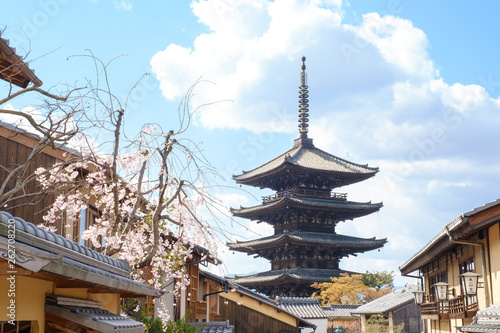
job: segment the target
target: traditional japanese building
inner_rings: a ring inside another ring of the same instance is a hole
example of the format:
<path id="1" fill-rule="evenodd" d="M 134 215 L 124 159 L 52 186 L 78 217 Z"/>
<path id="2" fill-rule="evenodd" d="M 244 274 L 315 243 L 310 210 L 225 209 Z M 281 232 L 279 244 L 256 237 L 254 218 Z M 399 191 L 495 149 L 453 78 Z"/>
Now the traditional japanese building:
<path id="1" fill-rule="evenodd" d="M 330 154 L 315 147 L 312 139 L 308 137 L 308 88 L 306 84 L 305 57 L 302 57 L 301 85 L 299 89 L 299 136 L 291 149 L 267 163 L 250 171 L 234 176 L 236 183 L 275 190 L 276 194 L 264 197 L 261 205 L 231 209 L 234 216 L 270 223 L 274 228 L 274 235 L 254 240 L 229 243 L 230 249 L 265 258 L 271 261 L 271 270 L 250 275 L 234 277 L 234 281 L 241 285 L 255 289 L 270 296 L 310 296 L 316 290 L 309 286 L 315 282 L 331 282 L 330 278 L 347 272 L 338 268 L 341 258 L 382 247 L 388 240 L 371 238 L 367 239 L 337 234 L 336 226 L 339 222 L 364 216 L 377 211 L 382 207 L 382 203 L 364 203 L 348 201 L 346 193 L 331 192 L 333 189 L 362 181 L 374 176 L 379 169 L 350 162 Z"/>

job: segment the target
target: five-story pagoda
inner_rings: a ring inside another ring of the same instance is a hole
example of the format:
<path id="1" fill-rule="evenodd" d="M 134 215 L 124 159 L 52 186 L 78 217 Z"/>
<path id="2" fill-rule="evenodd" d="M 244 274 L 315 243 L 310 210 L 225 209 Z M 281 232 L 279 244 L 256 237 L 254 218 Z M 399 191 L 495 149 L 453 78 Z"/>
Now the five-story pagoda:
<path id="1" fill-rule="evenodd" d="M 306 84 L 305 56 L 302 60 L 301 86 L 299 92 L 299 138 L 295 140 L 293 148 L 260 167 L 233 177 L 237 183 L 275 190 L 275 195 L 264 197 L 261 205 L 230 210 L 235 216 L 268 223 L 274 227 L 274 235 L 254 240 L 228 243 L 229 249 L 266 258 L 271 261 L 271 270 L 250 275 L 233 277 L 233 281 L 271 296 L 310 296 L 316 290 L 310 286 L 315 282 L 331 282 L 330 277 L 336 277 L 343 273 L 352 273 L 339 269 L 339 260 L 344 257 L 380 248 L 386 243 L 386 239 L 361 238 L 337 234 L 335 228 L 339 222 L 367 215 L 377 211 L 382 207 L 381 203 L 363 203 L 348 201 L 346 193 L 334 193 L 333 189 L 365 180 L 375 175 L 379 169 L 353 163 L 325 152 L 315 147 L 308 135 L 308 88 Z"/>

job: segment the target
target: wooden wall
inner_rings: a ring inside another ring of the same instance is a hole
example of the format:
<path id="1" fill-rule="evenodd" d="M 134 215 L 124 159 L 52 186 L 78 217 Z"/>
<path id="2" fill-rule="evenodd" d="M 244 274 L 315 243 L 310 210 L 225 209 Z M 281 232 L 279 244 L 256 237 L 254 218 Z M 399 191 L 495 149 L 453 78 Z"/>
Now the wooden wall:
<path id="1" fill-rule="evenodd" d="M 402 332 L 415 333 L 421 332 L 423 330 L 423 326 L 421 321 L 420 312 L 420 307 L 415 304 L 411 304 L 395 311 L 394 311 L 393 315 L 394 325 L 398 325 L 404 322 L 404 327 Z"/>
<path id="2" fill-rule="evenodd" d="M 353 319 L 334 319 L 336 318 L 329 319 L 328 329 L 328 333 L 334 333 L 336 329 L 337 329 L 339 325 L 343 329 L 345 333 L 357 333 L 361 332 L 361 322 L 360 317 L 354 317 L 354 321 Z"/>
<path id="3" fill-rule="evenodd" d="M 222 298 L 220 304 L 220 309 L 222 317 L 222 320 L 229 320 L 231 325 L 234 325 L 234 331 L 240 333 L 282 333 L 295 332 L 300 333 L 300 328 L 294 327 L 242 305 L 239 305 L 232 301 Z"/>
<path id="4" fill-rule="evenodd" d="M 19 134 L 15 136 L 5 137 L 0 135 L 0 165 L 9 169 L 15 168 L 16 166 L 25 162 L 31 152 L 31 148 L 25 144 L 31 143 L 27 139 L 24 144 L 19 142 L 23 140 L 17 140 L 23 136 Z M 42 198 L 32 198 L 28 200 L 21 201 L 17 201 L 6 207 L 0 207 L 0 209 L 8 212 L 14 216 L 23 218 L 25 220 L 36 224 L 41 223 L 44 210 L 54 201 L 54 195 L 49 195 Z M 24 177 L 28 177 L 34 174 L 35 170 L 39 167 L 44 166 L 48 167 L 56 163 L 58 159 L 50 154 L 44 153 L 40 153 L 30 165 Z M 40 190 L 36 180 L 27 184 L 25 191 L 28 193 L 33 193 Z M 7 171 L 0 167 L 0 187 L 6 177 Z M 12 189 L 16 181 L 13 178 L 8 184 L 6 191 Z M 28 204 L 14 209 L 9 208 L 22 203 Z M 61 226 L 55 226 L 59 229 Z"/>

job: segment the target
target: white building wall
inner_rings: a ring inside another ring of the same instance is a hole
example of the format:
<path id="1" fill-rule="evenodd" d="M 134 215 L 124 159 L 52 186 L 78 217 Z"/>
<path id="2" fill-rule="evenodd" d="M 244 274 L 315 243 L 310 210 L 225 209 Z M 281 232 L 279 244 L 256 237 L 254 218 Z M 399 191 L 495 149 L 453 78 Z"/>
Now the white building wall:
<path id="1" fill-rule="evenodd" d="M 316 325 L 317 327 L 315 331 L 311 328 L 302 328 L 301 333 L 313 333 L 311 332 L 320 333 L 327 333 L 328 318 L 313 319 L 303 318 L 306 320 Z"/>
<path id="2" fill-rule="evenodd" d="M 170 316 L 171 319 L 173 319 L 174 313 L 174 304 L 175 300 L 173 295 L 172 292 L 174 289 L 174 283 L 173 283 L 172 279 L 168 282 L 172 282 L 167 284 L 166 290 L 165 294 L 160 297 L 155 299 L 155 318 L 159 318 L 158 312 L 160 309 L 164 309 L 166 307 L 167 312 Z"/>

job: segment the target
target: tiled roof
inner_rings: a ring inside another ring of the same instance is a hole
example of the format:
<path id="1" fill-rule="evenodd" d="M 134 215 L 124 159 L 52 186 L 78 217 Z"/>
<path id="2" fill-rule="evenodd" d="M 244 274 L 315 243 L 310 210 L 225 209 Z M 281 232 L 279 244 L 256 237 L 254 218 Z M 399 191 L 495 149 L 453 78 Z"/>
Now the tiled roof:
<path id="1" fill-rule="evenodd" d="M 190 323 L 190 325 L 196 326 L 200 326 L 201 328 L 200 333 L 233 333 L 234 331 L 234 325 L 230 325 L 229 320 L 225 321 L 217 322 L 206 322 L 194 323 Z"/>
<path id="2" fill-rule="evenodd" d="M 313 319 L 339 317 L 354 317 L 351 312 L 360 306 L 357 305 L 331 304 L 327 306 L 320 306 L 319 299 L 306 297 L 276 297 L 276 301 L 282 309 L 284 309 L 302 318 Z"/>
<path id="3" fill-rule="evenodd" d="M 391 312 L 404 306 L 414 303 L 414 295 L 411 290 L 418 290 L 417 285 L 411 284 L 413 285 L 408 285 L 401 289 L 396 290 L 371 302 L 367 303 L 352 311 L 350 311 L 354 314 L 381 314 Z"/>
<path id="4" fill-rule="evenodd" d="M 444 238 L 448 238 L 448 233 L 462 226 L 467 222 L 467 218 L 471 216 L 481 212 L 487 209 L 500 204 L 500 199 L 496 200 L 479 207 L 473 209 L 458 216 L 454 219 L 448 223 L 440 230 L 418 251 L 399 267 L 399 269 L 403 274 L 410 267 L 413 262 L 423 255 L 431 248 Z M 405 273 L 409 273 L 412 271 L 408 271 Z"/>
<path id="5" fill-rule="evenodd" d="M 365 174 L 372 175 L 378 172 L 378 168 L 371 168 L 365 165 L 356 164 L 340 158 L 319 149 L 311 145 L 300 145 L 296 144 L 293 148 L 265 164 L 250 171 L 244 172 L 240 175 L 234 176 L 235 181 L 244 181 L 251 178 L 256 177 L 268 172 L 279 168 L 287 163 L 293 165 L 313 170 L 344 173 Z"/>
<path id="6" fill-rule="evenodd" d="M 75 242 L 54 233 L 41 228 L 18 217 L 14 217 L 10 214 L 6 212 L 0 211 L 0 221 L 7 225 L 9 219 L 15 220 L 16 226 L 16 231 L 21 231 L 29 235 L 37 237 L 40 240 L 47 241 L 34 246 L 45 250 L 45 246 L 41 245 L 45 243 L 56 249 L 67 250 L 69 254 L 74 253 L 75 256 L 83 255 L 90 258 L 124 271 L 123 274 L 125 275 L 129 274 L 129 266 L 127 262 L 123 260 L 118 260 L 104 255 L 98 252 L 83 246 Z"/>
<path id="7" fill-rule="evenodd" d="M 279 307 L 276 301 L 262 294 L 256 292 L 239 284 L 234 282 L 231 278 L 224 278 L 216 275 L 212 273 L 206 271 L 200 270 L 200 276 L 205 277 L 214 281 L 221 283 L 225 282 L 229 283 L 231 289 L 235 291 L 240 294 L 245 295 L 268 305 L 275 308 L 279 309 L 288 314 L 294 317 L 299 320 L 299 327 L 315 327 L 315 325 L 297 316 L 293 313 Z"/>
<path id="8" fill-rule="evenodd" d="M 231 281 L 250 287 L 257 285 L 265 284 L 267 285 L 271 282 L 279 283 L 279 282 L 291 280 L 309 282 L 331 282 L 331 277 L 338 277 L 341 273 L 356 274 L 353 272 L 345 271 L 338 269 L 326 269 L 304 268 L 292 268 L 294 269 L 272 270 L 258 273 L 230 278 Z"/>
<path id="9" fill-rule="evenodd" d="M 231 209 L 232 213 L 237 216 L 243 217 L 244 215 L 277 211 L 276 210 L 280 207 L 293 206 L 304 206 L 314 208 L 322 208 L 332 210 L 341 210 L 354 216 L 352 217 L 362 216 L 380 209 L 384 205 L 381 203 L 370 203 L 372 202 L 363 203 L 348 201 L 325 199 L 305 197 L 298 197 L 286 195 L 278 200 L 255 206 L 249 207 L 242 207 L 238 209 Z"/>
<path id="10" fill-rule="evenodd" d="M 301 297 L 280 297 L 276 297 L 276 301 L 282 309 L 286 310 L 294 314 L 299 317 L 307 319 L 312 319 L 327 318 L 328 316 L 319 303 L 319 299 L 315 298 Z"/>
<path id="11" fill-rule="evenodd" d="M 479 311 L 477 313 L 473 320 L 473 324 L 460 327 L 458 327 L 458 330 L 464 332 L 481 332 L 496 333 L 500 332 L 500 303 L 496 303 L 490 307 Z"/>
<path id="12" fill-rule="evenodd" d="M 28 131 L 13 124 L 5 122 L 1 120 L 0 121 L 0 127 L 3 127 L 13 132 L 24 135 L 31 138 L 35 140 L 40 140 L 40 136 L 34 133 Z M 75 149 L 69 147 L 65 145 L 59 144 L 55 144 L 56 148 L 64 151 L 76 156 L 81 156 L 81 153 Z"/>
<path id="13" fill-rule="evenodd" d="M 89 300 L 64 297 L 53 295 L 47 295 L 46 299 L 45 312 L 49 313 L 54 315 L 90 328 L 96 331 L 106 333 L 135 333 L 144 332 L 145 325 L 130 318 L 125 316 L 121 316 L 102 309 L 102 303 Z M 86 303 L 95 303 L 89 306 L 85 306 Z M 74 305 L 65 305 L 65 303 L 74 304 Z M 76 305 L 80 303 L 84 305 Z"/>
<path id="14" fill-rule="evenodd" d="M 137 294 L 155 296 L 159 295 L 159 291 L 149 286 L 130 279 L 130 269 L 127 261 L 114 259 L 86 247 L 80 245 L 61 236 L 45 230 L 10 214 L 6 212 L 0 211 L 0 245 L 7 239 L 9 225 L 15 224 L 16 236 L 16 255 L 28 257 L 34 255 L 33 259 L 25 260 L 26 265 L 30 266 L 35 257 L 46 258 L 42 265 L 36 269 L 64 276 L 68 278 L 110 287 Z M 17 264 L 23 265 L 23 260 L 17 260 Z M 4 249 L 0 246 L 0 255 Z"/>
<path id="15" fill-rule="evenodd" d="M 303 244 L 320 245 L 326 246 L 330 245 L 358 248 L 364 248 L 361 250 L 375 249 L 384 245 L 388 241 L 385 239 L 375 239 L 375 237 L 367 239 L 337 234 L 325 233 L 307 232 L 293 231 L 295 232 L 286 233 L 279 235 L 275 235 L 254 240 L 241 242 L 228 243 L 229 248 L 236 250 L 250 252 L 257 248 L 271 245 L 279 242 L 286 241 L 295 242 Z"/>
<path id="16" fill-rule="evenodd" d="M 354 310 L 361 306 L 359 305 L 337 304 L 329 304 L 328 306 L 324 306 L 322 307 L 325 312 L 329 318 L 332 317 L 355 317 L 350 313 Z"/>

